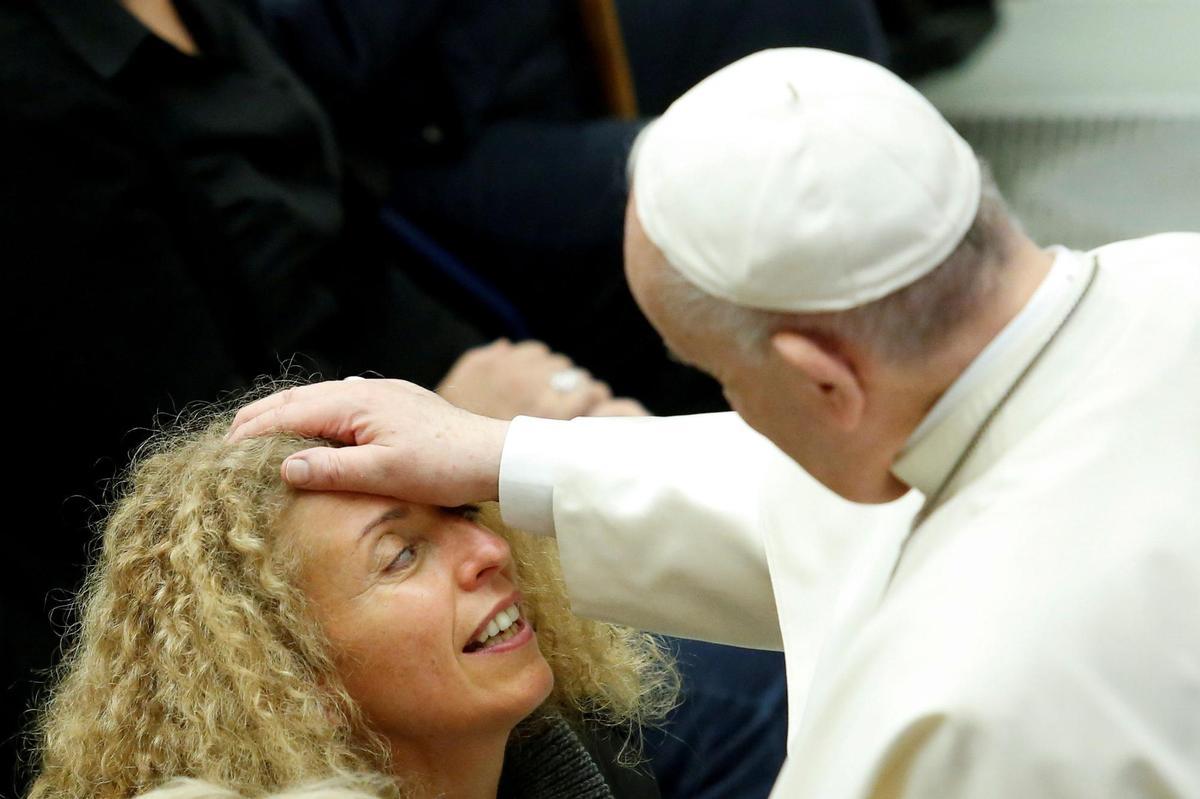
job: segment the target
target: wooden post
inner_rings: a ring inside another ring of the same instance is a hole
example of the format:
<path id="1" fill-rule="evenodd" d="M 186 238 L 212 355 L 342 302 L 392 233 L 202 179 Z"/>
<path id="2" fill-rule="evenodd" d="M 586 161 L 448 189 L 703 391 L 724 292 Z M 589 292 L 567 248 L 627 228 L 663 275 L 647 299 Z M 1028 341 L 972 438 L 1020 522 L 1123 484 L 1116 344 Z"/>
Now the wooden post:
<path id="1" fill-rule="evenodd" d="M 586 38 L 592 50 L 605 102 L 611 114 L 621 119 L 635 119 L 638 115 L 635 88 L 614 0 L 579 0 L 580 14 Z"/>

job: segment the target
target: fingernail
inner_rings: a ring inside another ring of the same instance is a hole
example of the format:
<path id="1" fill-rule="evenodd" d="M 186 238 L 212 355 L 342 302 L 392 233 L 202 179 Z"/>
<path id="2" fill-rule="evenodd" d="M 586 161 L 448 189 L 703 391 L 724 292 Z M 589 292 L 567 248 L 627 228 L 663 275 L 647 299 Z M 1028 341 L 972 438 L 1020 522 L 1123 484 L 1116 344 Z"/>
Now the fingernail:
<path id="1" fill-rule="evenodd" d="M 297 459 L 288 460 L 285 464 L 285 478 L 289 484 L 297 486 L 307 484 L 311 479 L 312 475 L 310 466 L 305 460 L 297 458 Z"/>

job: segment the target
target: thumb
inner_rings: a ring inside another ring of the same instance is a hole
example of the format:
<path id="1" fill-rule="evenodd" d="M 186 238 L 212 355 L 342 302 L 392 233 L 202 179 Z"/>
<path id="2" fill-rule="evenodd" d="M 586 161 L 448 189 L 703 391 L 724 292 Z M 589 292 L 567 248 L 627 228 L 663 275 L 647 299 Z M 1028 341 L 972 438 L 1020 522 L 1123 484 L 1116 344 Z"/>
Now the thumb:
<path id="1" fill-rule="evenodd" d="M 296 488 L 321 491 L 344 491 L 392 496 L 400 486 L 388 485 L 394 481 L 389 479 L 389 470 L 386 465 L 387 447 L 372 445 L 362 445 L 342 448 L 317 447 L 301 451 L 290 456 L 282 462 L 281 473 L 284 481 Z"/>

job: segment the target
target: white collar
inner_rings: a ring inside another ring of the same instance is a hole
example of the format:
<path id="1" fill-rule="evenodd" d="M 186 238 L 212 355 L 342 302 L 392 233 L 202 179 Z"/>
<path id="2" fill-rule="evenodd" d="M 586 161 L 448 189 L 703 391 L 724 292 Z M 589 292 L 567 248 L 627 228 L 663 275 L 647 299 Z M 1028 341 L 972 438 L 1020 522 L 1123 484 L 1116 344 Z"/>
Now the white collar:
<path id="1" fill-rule="evenodd" d="M 927 498 L 937 495 L 958 460 L 987 419 L 1031 362 L 1045 346 L 1086 288 L 1089 264 L 1082 255 L 1062 247 L 1053 247 L 1054 259 L 1051 269 L 1023 308 L 978 355 L 935 404 L 910 437 L 891 470 L 897 478 L 922 492 Z"/>

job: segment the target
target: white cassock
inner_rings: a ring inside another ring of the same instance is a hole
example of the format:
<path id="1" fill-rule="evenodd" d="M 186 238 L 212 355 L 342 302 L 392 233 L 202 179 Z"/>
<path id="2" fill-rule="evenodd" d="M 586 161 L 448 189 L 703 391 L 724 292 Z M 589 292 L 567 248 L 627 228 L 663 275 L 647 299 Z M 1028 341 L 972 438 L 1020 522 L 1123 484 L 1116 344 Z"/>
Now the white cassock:
<path id="1" fill-rule="evenodd" d="M 582 614 L 663 632 L 786 652 L 790 703 L 789 755 L 772 795 L 824 799 L 872 797 L 1200 797 L 1200 234 L 1172 234 L 1110 245 L 1088 254 L 1057 249 L 1054 268 L 1029 303 L 939 401 L 895 465 L 894 472 L 933 501 L 908 532 L 924 498 L 915 491 L 888 506 L 857 506 L 833 496 L 732 414 L 658 419 L 515 421 L 506 443 L 501 479 L 501 510 L 511 524 L 557 535 L 571 599 Z"/>

